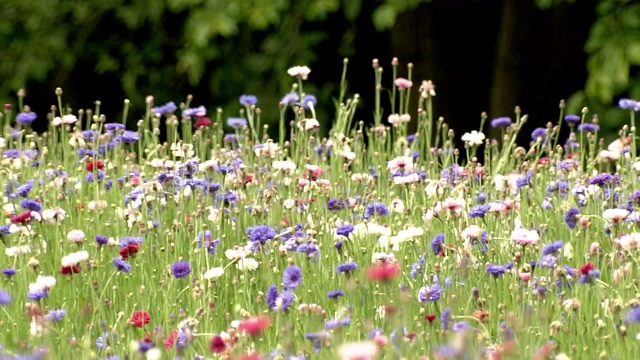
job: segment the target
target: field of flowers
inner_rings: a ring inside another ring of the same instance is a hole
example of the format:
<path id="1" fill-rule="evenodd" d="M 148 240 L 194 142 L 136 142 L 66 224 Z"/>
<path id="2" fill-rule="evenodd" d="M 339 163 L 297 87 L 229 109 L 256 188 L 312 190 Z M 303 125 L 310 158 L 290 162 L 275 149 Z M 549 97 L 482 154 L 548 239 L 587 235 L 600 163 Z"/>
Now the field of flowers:
<path id="1" fill-rule="evenodd" d="M 24 104 L 25 94 L 19 91 L 16 105 L 6 104 L 0 120 L 2 202 L 0 305 L 0 359 L 619 359 L 640 359 L 639 225 L 640 209 L 634 116 L 640 103 L 624 98 L 619 106 L 629 110 L 630 122 L 610 145 L 599 140 L 597 118 L 585 108 L 580 115 L 566 114 L 561 101 L 558 122 L 525 135 L 520 132 L 528 117 L 517 107 L 512 117 L 479 116 L 478 131 L 462 134 L 465 148 L 454 149 L 458 134 L 433 113 L 434 84 L 427 80 L 413 86 L 410 67 L 400 69 L 395 58 L 390 66 L 393 83 L 383 84 L 383 66 L 373 60 L 376 88 L 371 91 L 371 127 L 355 117 L 360 97 L 347 94 L 345 59 L 341 91 L 334 99 L 317 99 L 303 90 L 311 70 L 304 65 L 291 68 L 292 89 L 279 104 L 259 104 L 257 96 L 243 95 L 235 118 L 194 106 L 190 95 L 184 103 L 158 106 L 151 95 L 135 129 L 126 129 L 129 105 L 126 100 L 122 119 L 104 119 L 98 101 L 91 110 L 73 110 L 63 104 L 63 90 L 56 89 L 49 114 L 35 114 Z M 336 101 L 336 113 L 327 137 L 322 139 L 314 107 L 318 101 Z M 270 140 L 258 106 L 280 106 L 278 137 Z M 47 133 L 37 134 L 29 126 L 43 116 L 50 124 Z M 411 92 L 419 91 L 419 104 L 410 104 Z M 160 143 L 161 130 L 166 126 L 167 141 Z M 489 129 L 500 141 L 483 135 Z"/>

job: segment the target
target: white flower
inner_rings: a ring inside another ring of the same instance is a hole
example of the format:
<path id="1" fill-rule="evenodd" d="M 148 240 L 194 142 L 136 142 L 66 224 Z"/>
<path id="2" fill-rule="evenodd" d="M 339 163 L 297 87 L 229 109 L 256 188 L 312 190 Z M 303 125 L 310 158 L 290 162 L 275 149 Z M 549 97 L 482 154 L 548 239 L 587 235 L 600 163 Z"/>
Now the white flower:
<path id="1" fill-rule="evenodd" d="M 221 267 L 214 267 L 205 272 L 203 276 L 204 279 L 212 280 L 216 280 L 224 274 L 224 269 Z"/>
<path id="2" fill-rule="evenodd" d="M 6 146 L 6 140 L 4 138 L 0 137 L 0 149 L 5 148 Z"/>
<path id="3" fill-rule="evenodd" d="M 273 161 L 272 166 L 273 169 L 280 170 L 291 173 L 295 171 L 296 170 L 296 166 L 295 162 L 284 160 L 286 161 L 281 161 L 277 160 L 279 161 Z"/>
<path id="4" fill-rule="evenodd" d="M 373 359 L 377 354 L 379 349 L 375 342 L 371 341 L 367 341 L 363 342 L 346 343 L 340 346 L 338 350 L 339 355 L 342 360 L 369 359 Z"/>
<path id="5" fill-rule="evenodd" d="M 236 268 L 242 271 L 252 271 L 256 270 L 259 266 L 259 262 L 256 260 L 252 258 L 244 258 L 239 260 L 236 264 Z"/>
<path id="6" fill-rule="evenodd" d="M 6 256 L 11 256 L 11 257 L 30 252 L 30 247 L 27 245 L 23 245 L 21 246 L 17 246 L 6 248 L 5 251 Z"/>
<path id="7" fill-rule="evenodd" d="M 472 146 L 477 146 L 482 145 L 485 139 L 485 135 L 481 132 L 475 130 L 470 133 L 465 133 L 462 137 L 461 139 L 467 143 Z"/>
<path id="8" fill-rule="evenodd" d="M 603 212 L 603 217 L 608 220 L 613 222 L 616 223 L 624 219 L 629 215 L 629 211 L 625 209 L 621 209 L 616 208 L 612 209 L 608 209 Z"/>
<path id="9" fill-rule="evenodd" d="M 406 172 L 412 172 L 414 169 L 413 163 L 413 159 L 410 157 L 396 157 L 387 163 L 388 170 L 393 173 L 394 172 L 398 170 L 402 170 Z"/>
<path id="10" fill-rule="evenodd" d="M 76 265 L 81 262 L 85 261 L 89 259 L 89 254 L 86 250 L 82 250 L 84 251 L 81 251 L 69 254 L 63 257 L 61 261 L 63 267 L 75 266 Z"/>
<path id="11" fill-rule="evenodd" d="M 295 66 L 287 70 L 289 75 L 295 77 L 299 77 L 304 80 L 306 80 L 311 70 L 308 66 Z"/>

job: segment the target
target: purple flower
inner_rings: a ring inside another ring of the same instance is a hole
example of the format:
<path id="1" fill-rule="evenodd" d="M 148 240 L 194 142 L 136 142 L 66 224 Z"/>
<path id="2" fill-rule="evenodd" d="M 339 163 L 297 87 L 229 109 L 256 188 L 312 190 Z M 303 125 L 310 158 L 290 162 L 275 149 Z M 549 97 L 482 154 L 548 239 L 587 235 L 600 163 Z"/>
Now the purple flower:
<path id="1" fill-rule="evenodd" d="M 563 248 L 564 244 L 561 240 L 557 240 L 552 243 L 544 246 L 545 247 L 542 247 L 541 251 L 543 255 L 547 255 L 552 254 L 558 251 Z"/>
<path id="2" fill-rule="evenodd" d="M 639 323 L 640 321 L 640 306 L 634 306 L 629 312 L 626 317 L 626 321 L 628 324 Z"/>
<path id="3" fill-rule="evenodd" d="M 417 297 L 419 301 L 423 303 L 428 301 L 431 302 L 435 302 L 440 299 L 440 297 L 444 290 L 439 284 L 428 285 L 423 287 L 419 289 Z"/>
<path id="4" fill-rule="evenodd" d="M 588 181 L 590 185 L 602 185 L 612 181 L 614 178 L 611 174 L 607 173 L 602 173 L 594 176 L 590 178 L 589 179 Z"/>
<path id="5" fill-rule="evenodd" d="M 265 294 L 265 300 L 269 308 L 272 309 L 276 307 L 276 301 L 279 295 L 278 289 L 276 285 L 271 285 L 267 290 Z"/>
<path id="6" fill-rule="evenodd" d="M 487 212 L 491 209 L 491 205 L 489 204 L 482 204 L 484 205 L 479 205 L 472 207 L 469 211 L 469 216 L 472 218 L 480 218 L 484 217 Z"/>
<path id="7" fill-rule="evenodd" d="M 299 99 L 299 95 L 296 93 L 288 93 L 281 99 L 280 103 L 286 106 L 293 104 L 295 104 Z"/>
<path id="8" fill-rule="evenodd" d="M 440 315 L 441 325 L 442 330 L 444 330 L 448 329 L 448 326 L 452 319 L 452 312 L 450 308 L 446 307 L 441 313 Z"/>
<path id="9" fill-rule="evenodd" d="M 541 267 L 554 268 L 557 262 L 556 258 L 552 255 L 548 254 L 541 257 L 540 261 L 537 264 Z"/>
<path id="10" fill-rule="evenodd" d="M 340 290 L 332 290 L 327 293 L 327 297 L 332 299 L 336 299 L 342 296 L 344 296 L 344 292 Z"/>
<path id="11" fill-rule="evenodd" d="M 503 275 L 506 271 L 506 267 L 502 265 L 494 264 L 490 264 L 486 266 L 486 272 L 492 275 L 497 278 L 499 275 Z"/>
<path id="12" fill-rule="evenodd" d="M 185 117 L 204 116 L 205 116 L 207 111 L 205 107 L 204 106 L 200 106 L 196 108 L 190 108 L 183 110 L 182 114 L 184 118 Z"/>
<path id="13" fill-rule="evenodd" d="M 545 128 L 539 127 L 535 129 L 534 129 L 532 133 L 531 132 L 531 137 L 533 141 L 537 141 L 539 139 L 537 138 L 542 138 L 543 142 L 546 142 L 547 133 Z"/>
<path id="14" fill-rule="evenodd" d="M 355 230 L 354 225 L 350 224 L 345 224 L 336 229 L 336 234 L 342 236 L 347 237 Z"/>
<path id="15" fill-rule="evenodd" d="M 64 318 L 66 314 L 66 310 L 62 309 L 59 309 L 55 310 L 51 310 L 46 314 L 43 317 L 45 321 L 51 322 L 55 322 L 59 321 Z"/>
<path id="16" fill-rule="evenodd" d="M 118 270 L 126 273 L 130 272 L 131 268 L 131 265 L 121 258 L 115 258 L 113 262 L 114 267 Z"/>
<path id="17" fill-rule="evenodd" d="M 98 235 L 95 236 L 95 240 L 97 244 L 102 245 L 104 245 L 108 243 L 108 239 L 106 236 L 98 234 Z"/>
<path id="18" fill-rule="evenodd" d="M 134 143 L 139 140 L 139 133 L 135 131 L 125 130 L 122 135 L 121 134 L 119 138 L 122 142 L 127 143 Z"/>
<path id="19" fill-rule="evenodd" d="M 172 113 L 176 111 L 177 107 L 173 101 L 172 101 L 158 107 L 154 107 L 152 110 L 153 113 L 161 115 L 164 115 L 168 113 Z"/>
<path id="20" fill-rule="evenodd" d="M 178 278 L 182 278 L 188 276 L 191 272 L 191 267 L 189 263 L 185 261 L 177 261 L 171 266 L 171 270 L 174 277 Z"/>
<path id="21" fill-rule="evenodd" d="M 258 101 L 257 97 L 254 95 L 241 95 L 239 99 L 240 104 L 247 107 L 254 105 L 256 105 Z"/>
<path id="22" fill-rule="evenodd" d="M 585 123 L 578 125 L 577 130 L 578 128 L 578 131 L 588 132 L 591 133 L 599 131 L 600 128 L 599 125 L 594 124 L 590 123 Z"/>
<path id="23" fill-rule="evenodd" d="M 226 121 L 227 125 L 232 128 L 235 129 L 239 129 L 243 127 L 248 125 L 247 120 L 246 118 L 238 117 L 228 117 Z"/>
<path id="24" fill-rule="evenodd" d="M 7 305 L 11 303 L 12 302 L 12 298 L 10 294 L 5 291 L 1 289 L 0 290 L 0 305 Z"/>
<path id="25" fill-rule="evenodd" d="M 341 264 L 336 267 L 336 271 L 339 273 L 348 273 L 357 269 L 358 267 L 357 263 L 353 262 L 349 262 L 351 263 L 345 263 Z"/>
<path id="26" fill-rule="evenodd" d="M 452 326 L 453 333 L 454 332 L 463 332 L 469 329 L 469 326 L 467 322 L 465 321 L 461 321 L 459 322 L 455 322 Z"/>
<path id="27" fill-rule="evenodd" d="M 568 114 L 570 115 L 566 115 L 564 118 L 565 121 L 570 124 L 574 124 L 580 122 L 581 120 L 580 116 L 572 114 Z"/>
<path id="28" fill-rule="evenodd" d="M 8 267 L 2 270 L 2 272 L 3 274 L 9 278 L 16 274 L 17 270 L 14 268 Z"/>
<path id="29" fill-rule="evenodd" d="M 492 120 L 491 121 L 491 127 L 493 128 L 502 127 L 506 127 L 510 125 L 511 123 L 511 119 L 508 117 L 498 117 L 500 118 L 495 118 Z"/>
<path id="30" fill-rule="evenodd" d="M 635 111 L 640 111 L 640 102 L 632 99 L 624 98 L 619 100 L 619 104 L 618 104 L 621 109 L 627 109 Z"/>
<path id="31" fill-rule="evenodd" d="M 25 199 L 21 200 L 20 205 L 22 208 L 36 212 L 38 212 L 42 210 L 42 205 L 38 202 L 34 200 L 28 199 Z"/>
<path id="32" fill-rule="evenodd" d="M 308 94 L 303 97 L 302 104 L 303 108 L 308 110 L 310 109 L 309 104 L 310 103 L 312 104 L 310 105 L 315 107 L 317 103 L 317 100 L 315 96 L 313 95 Z"/>
<path id="33" fill-rule="evenodd" d="M 283 281 L 285 289 L 294 289 L 301 285 L 303 277 L 303 273 L 299 267 L 294 265 L 291 265 L 285 269 L 283 276 Z"/>
<path id="34" fill-rule="evenodd" d="M 105 131 L 110 131 L 125 130 L 125 125 L 120 123 L 108 123 L 104 124 Z"/>
<path id="35" fill-rule="evenodd" d="M 36 120 L 37 116 L 34 112 L 28 111 L 30 112 L 22 112 L 16 115 L 16 121 L 21 124 L 28 125 L 30 125 Z"/>
<path id="36" fill-rule="evenodd" d="M 368 219 L 375 215 L 382 216 L 389 216 L 390 212 L 386 205 L 384 203 L 378 202 L 374 202 L 369 204 L 365 207 L 363 218 Z"/>
<path id="37" fill-rule="evenodd" d="M 443 233 L 438 233 L 440 234 L 435 235 L 431 243 L 432 249 L 434 255 L 439 255 L 443 253 L 444 252 L 445 236 Z"/>
<path id="38" fill-rule="evenodd" d="M 349 317 L 342 319 L 333 319 L 326 322 L 325 323 L 325 328 L 329 330 L 347 326 L 351 324 L 351 320 Z"/>
<path id="39" fill-rule="evenodd" d="M 38 301 L 48 296 L 48 291 L 36 291 L 34 292 L 29 292 L 27 293 L 27 297 L 29 300 L 33 300 Z"/>
<path id="40" fill-rule="evenodd" d="M 276 231 L 272 227 L 265 225 L 259 225 L 251 227 L 246 229 L 246 233 L 249 237 L 252 242 L 257 242 L 264 243 L 269 240 L 273 239 L 276 235 Z"/>

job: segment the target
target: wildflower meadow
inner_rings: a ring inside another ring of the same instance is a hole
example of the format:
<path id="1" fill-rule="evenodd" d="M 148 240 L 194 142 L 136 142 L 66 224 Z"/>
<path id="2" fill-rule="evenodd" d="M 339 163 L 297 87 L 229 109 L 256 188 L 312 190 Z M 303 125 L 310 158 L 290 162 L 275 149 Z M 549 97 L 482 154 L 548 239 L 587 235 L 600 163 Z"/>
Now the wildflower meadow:
<path id="1" fill-rule="evenodd" d="M 304 92 L 314 75 L 306 65 L 289 68 L 291 89 L 278 104 L 261 104 L 259 95 L 240 95 L 236 113 L 227 114 L 199 103 L 196 95 L 179 102 L 160 102 L 148 95 L 145 112 L 134 113 L 125 99 L 121 119 L 103 117 L 100 101 L 81 111 L 65 105 L 63 88 L 53 91 L 50 113 L 32 113 L 25 92 L 18 92 L 16 104 L 6 104 L 0 118 L 2 204 L 0 298 L 0 359 L 535 359 L 640 359 L 640 303 L 638 258 L 640 238 L 640 165 L 634 115 L 640 110 L 640 102 L 624 98 L 618 105 L 629 112 L 629 120 L 612 143 L 599 140 L 598 118 L 585 107 L 580 114 L 567 114 L 561 101 L 557 121 L 525 134 L 526 109 L 516 108 L 513 114 L 479 115 L 476 131 L 457 135 L 432 105 L 437 89 L 431 81 L 413 81 L 410 66 L 400 66 L 395 58 L 386 69 L 374 59 L 375 88 L 368 94 L 349 94 L 346 59 L 339 94 L 324 100 Z M 333 119 L 316 119 L 317 103 L 336 103 Z M 280 108 L 280 119 L 262 119 L 260 108 Z M 49 126 L 45 133 L 34 133 L 30 124 L 45 118 Z M 363 102 L 367 104 L 366 119 L 357 118 Z"/>

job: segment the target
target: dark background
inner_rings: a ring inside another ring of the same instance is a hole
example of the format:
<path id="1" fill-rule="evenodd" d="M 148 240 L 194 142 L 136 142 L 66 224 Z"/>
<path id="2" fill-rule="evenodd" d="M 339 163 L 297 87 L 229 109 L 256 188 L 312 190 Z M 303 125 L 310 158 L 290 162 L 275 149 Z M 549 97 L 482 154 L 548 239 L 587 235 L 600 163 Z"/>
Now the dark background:
<path id="1" fill-rule="evenodd" d="M 298 64 L 312 67 L 306 90 L 319 98 L 319 119 L 325 129 L 330 125 L 344 57 L 349 57 L 349 94 L 360 93 L 363 103 L 356 118 L 372 123 L 374 78 L 371 62 L 376 57 L 385 69 L 384 84 L 392 85 L 390 61 L 395 56 L 400 59 L 400 76 L 406 76 L 406 63 L 413 62 L 415 91 L 424 78 L 436 83 L 435 115 L 445 117 L 458 136 L 479 126 L 480 112 L 487 111 L 489 118 L 512 115 L 516 104 L 530 117 L 522 141 L 527 143 L 529 130 L 558 120 L 560 99 L 569 99 L 569 112 L 577 113 L 584 105 L 599 113 L 604 130 L 612 133 L 629 116 L 615 108 L 618 98 L 639 95 L 637 58 L 631 51 L 640 45 L 640 7 L 629 1 L 584 0 L 574 1 L 495 0 L 371 1 L 281 1 L 281 8 L 274 10 L 268 1 L 251 0 L 247 8 L 239 12 L 214 0 L 204 0 L 201 5 L 189 5 L 187 1 L 112 0 L 88 1 L 83 12 L 69 1 L 58 1 L 58 6 L 51 8 L 9 0 L 0 5 L 0 73 L 0 99 L 16 104 L 15 90 L 23 86 L 27 91 L 26 103 L 39 115 L 38 129 L 45 126 L 46 111 L 57 102 L 53 91 L 58 85 L 64 89 L 64 103 L 75 109 L 92 107 L 99 98 L 108 121 L 120 121 L 123 98 L 131 99 L 130 128 L 143 116 L 145 95 L 155 95 L 157 106 L 168 101 L 182 102 L 188 93 L 195 95 L 193 105 L 205 105 L 213 116 L 216 107 L 223 107 L 226 116 L 237 116 L 239 94 L 257 94 L 266 122 L 277 122 L 277 102 L 290 88 L 292 81 L 285 69 Z M 391 4 L 405 4 L 395 9 L 396 17 L 381 26 L 380 9 Z M 589 65 L 597 55 L 606 60 Z M 359 9 L 348 9 L 357 2 Z"/>

